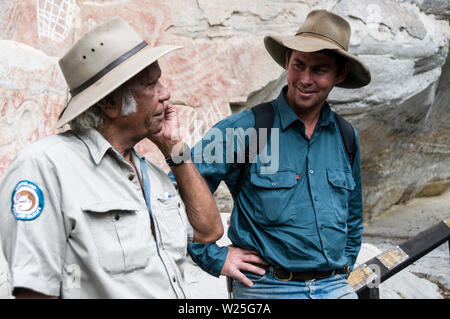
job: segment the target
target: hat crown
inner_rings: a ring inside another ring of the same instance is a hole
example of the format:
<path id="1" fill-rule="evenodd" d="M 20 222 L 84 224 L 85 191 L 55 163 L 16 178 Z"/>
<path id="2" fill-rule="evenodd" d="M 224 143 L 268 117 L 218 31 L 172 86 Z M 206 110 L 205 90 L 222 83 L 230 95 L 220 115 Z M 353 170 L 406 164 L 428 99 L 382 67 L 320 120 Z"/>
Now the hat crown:
<path id="1" fill-rule="evenodd" d="M 264 38 L 264 44 L 269 54 L 281 67 L 286 68 L 287 66 L 286 60 L 289 50 L 294 50 L 302 52 L 319 52 L 323 50 L 331 50 L 343 57 L 349 62 L 349 71 L 344 81 L 335 86 L 346 88 L 358 88 L 367 85 L 371 80 L 370 71 L 366 65 L 355 56 L 348 52 L 351 32 L 350 24 L 343 18 L 333 13 L 323 10 L 313 10 L 307 16 L 304 22 L 296 34 L 287 36 L 269 35 Z"/>
<path id="2" fill-rule="evenodd" d="M 351 28 L 348 22 L 340 16 L 325 10 L 312 10 L 307 16 L 304 22 L 295 35 L 303 35 L 310 34 L 322 37 L 332 41 L 340 46 L 346 51 L 348 51 L 351 32 Z"/>
<path id="3" fill-rule="evenodd" d="M 68 52 L 59 60 L 59 64 L 68 86 L 71 90 L 79 86 L 103 69 L 108 65 L 143 41 L 143 40 L 128 24 L 119 17 L 113 17 L 97 25 L 76 42 Z"/>

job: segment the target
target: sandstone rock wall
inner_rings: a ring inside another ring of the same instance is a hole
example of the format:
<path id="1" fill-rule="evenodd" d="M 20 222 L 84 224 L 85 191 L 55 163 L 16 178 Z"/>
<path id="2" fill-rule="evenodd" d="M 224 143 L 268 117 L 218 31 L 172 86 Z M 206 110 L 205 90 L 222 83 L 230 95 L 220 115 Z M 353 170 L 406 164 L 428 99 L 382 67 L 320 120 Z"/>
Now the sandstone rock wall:
<path id="1" fill-rule="evenodd" d="M 407 0 L 371 0 L 367 1 L 345 0 L 284 0 L 63 0 L 1 0 L 0 5 L 0 130 L 0 176 L 17 152 L 27 144 L 56 131 L 54 127 L 58 114 L 69 97 L 57 61 L 80 36 L 94 25 L 110 16 L 119 15 L 132 25 L 151 44 L 182 44 L 185 48 L 162 59 L 163 78 L 181 115 L 182 133 L 191 145 L 214 123 L 235 111 L 275 97 L 285 82 L 284 70 L 273 62 L 263 47 L 262 38 L 269 33 L 294 34 L 312 8 L 326 8 L 344 16 L 352 26 L 351 50 L 371 67 L 373 82 L 367 87 L 356 90 L 335 89 L 329 98 L 336 110 L 347 117 L 359 129 L 362 155 L 364 198 L 366 217 L 375 216 L 391 205 L 419 195 L 432 195 L 444 191 L 450 183 L 449 99 L 450 63 L 448 58 L 450 29 L 448 20 L 450 9 L 449 1 Z M 61 11 L 53 11 L 53 16 L 60 14 L 58 27 L 52 30 L 46 22 L 53 4 L 69 4 Z M 138 149 L 161 164 L 163 158 L 150 142 L 142 142 Z"/>

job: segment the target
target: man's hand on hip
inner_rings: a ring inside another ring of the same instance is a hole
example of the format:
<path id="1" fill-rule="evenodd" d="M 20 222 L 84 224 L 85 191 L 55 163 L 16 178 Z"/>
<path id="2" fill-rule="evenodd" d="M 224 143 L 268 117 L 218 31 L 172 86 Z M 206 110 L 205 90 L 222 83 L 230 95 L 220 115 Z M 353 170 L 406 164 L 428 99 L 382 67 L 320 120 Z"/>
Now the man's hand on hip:
<path id="1" fill-rule="evenodd" d="M 252 281 L 245 276 L 241 271 L 246 271 L 254 273 L 263 276 L 265 273 L 265 269 L 257 266 L 254 264 L 259 264 L 268 265 L 268 263 L 261 258 L 256 251 L 247 250 L 238 247 L 232 246 L 228 246 L 228 251 L 226 259 L 223 267 L 221 273 L 221 275 L 232 277 L 240 281 L 245 285 L 249 287 L 253 285 Z"/>

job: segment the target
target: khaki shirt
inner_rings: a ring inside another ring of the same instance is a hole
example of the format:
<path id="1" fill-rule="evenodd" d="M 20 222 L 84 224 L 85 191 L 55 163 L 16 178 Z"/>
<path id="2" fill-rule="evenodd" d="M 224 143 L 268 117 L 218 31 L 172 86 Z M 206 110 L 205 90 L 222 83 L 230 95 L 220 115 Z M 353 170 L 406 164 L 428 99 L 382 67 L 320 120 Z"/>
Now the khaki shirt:
<path id="1" fill-rule="evenodd" d="M 0 238 L 0 299 L 12 298 L 11 297 L 11 281 L 9 272 L 9 268 L 4 256 L 1 243 L 1 236 Z"/>
<path id="2" fill-rule="evenodd" d="M 78 135 L 70 131 L 42 139 L 21 151 L 5 173 L 0 184 L 0 231 L 4 253 L 10 267 L 13 287 L 25 287 L 44 294 L 69 298 L 189 298 L 184 276 L 184 266 L 188 242 L 193 240 L 193 229 L 187 218 L 184 205 L 177 190 L 165 173 L 153 163 L 147 161 L 150 184 L 150 199 L 156 239 L 152 234 L 150 216 L 139 180 L 131 166 L 96 130 L 90 130 Z M 133 151 L 132 160 L 139 172 L 143 157 Z"/>

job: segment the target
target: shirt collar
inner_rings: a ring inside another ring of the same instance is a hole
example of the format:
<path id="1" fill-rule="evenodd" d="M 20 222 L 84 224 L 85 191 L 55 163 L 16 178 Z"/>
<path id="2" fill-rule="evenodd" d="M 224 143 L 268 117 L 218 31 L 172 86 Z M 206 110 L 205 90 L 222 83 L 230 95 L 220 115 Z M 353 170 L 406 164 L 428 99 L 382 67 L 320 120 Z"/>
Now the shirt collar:
<path id="1" fill-rule="evenodd" d="M 95 129 L 82 130 L 84 131 L 79 133 L 75 133 L 84 143 L 87 147 L 89 151 L 94 162 L 98 165 L 104 156 L 108 149 L 112 149 L 111 144 L 104 138 L 102 134 Z"/>
<path id="2" fill-rule="evenodd" d="M 329 126 L 330 124 L 334 124 L 333 120 L 332 119 L 332 115 L 331 108 L 327 102 L 326 100 L 321 110 L 319 121 L 319 126 Z"/>
<path id="3" fill-rule="evenodd" d="M 98 130 L 94 129 L 88 129 L 76 134 L 85 144 L 87 147 L 95 164 L 98 165 L 106 154 L 109 149 L 121 160 L 125 161 L 122 155 L 117 151 L 113 147 L 103 136 Z M 145 158 L 133 149 L 133 154 L 139 158 Z"/>
<path id="4" fill-rule="evenodd" d="M 276 100 L 276 101 L 278 105 L 278 110 L 281 122 L 281 128 L 284 130 L 294 122 L 299 120 L 298 116 L 297 115 L 290 106 L 287 101 L 285 95 L 287 91 L 288 86 L 284 86 L 281 92 Z"/>
<path id="5" fill-rule="evenodd" d="M 281 128 L 284 130 L 296 121 L 300 121 L 297 115 L 292 108 L 288 103 L 285 96 L 286 92 L 287 92 L 288 86 L 284 86 L 276 101 L 278 105 L 278 111 L 280 116 L 281 122 Z M 321 110 L 318 125 L 321 126 L 327 126 L 331 123 L 335 123 L 332 120 L 332 113 L 329 105 L 326 100 Z"/>

